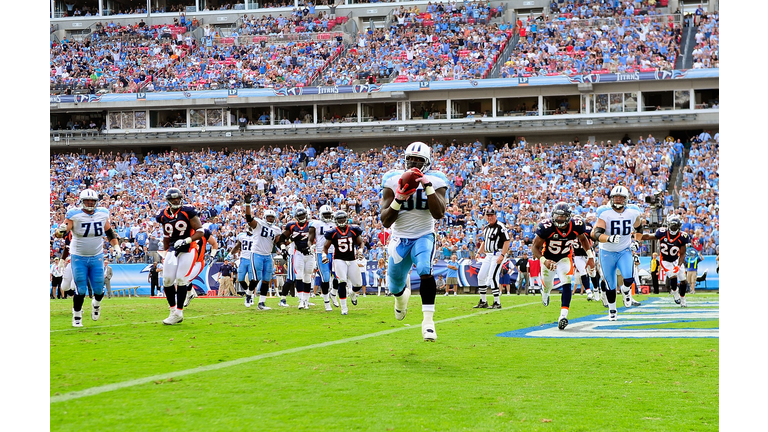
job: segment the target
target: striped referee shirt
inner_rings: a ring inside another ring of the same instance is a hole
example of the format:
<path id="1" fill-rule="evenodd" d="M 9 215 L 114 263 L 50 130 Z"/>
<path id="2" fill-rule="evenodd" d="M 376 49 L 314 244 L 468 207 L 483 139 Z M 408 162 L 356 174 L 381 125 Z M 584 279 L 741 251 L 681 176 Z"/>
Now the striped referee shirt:
<path id="1" fill-rule="evenodd" d="M 497 221 L 494 225 L 486 225 L 483 229 L 484 246 L 486 253 L 494 254 L 503 250 L 504 243 L 510 240 L 508 232 L 504 224 Z"/>

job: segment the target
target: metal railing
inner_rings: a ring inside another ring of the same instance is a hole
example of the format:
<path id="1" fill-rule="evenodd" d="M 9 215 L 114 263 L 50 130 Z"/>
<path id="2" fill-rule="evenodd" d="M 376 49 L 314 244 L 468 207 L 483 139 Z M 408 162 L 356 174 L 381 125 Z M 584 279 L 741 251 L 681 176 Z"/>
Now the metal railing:
<path id="1" fill-rule="evenodd" d="M 500 70 L 503 64 L 505 64 L 510 57 L 513 50 L 515 50 L 519 40 L 519 34 L 514 34 L 510 39 L 509 37 L 507 44 L 499 55 L 498 54 L 497 60 L 491 68 L 486 78 L 500 78 Z"/>

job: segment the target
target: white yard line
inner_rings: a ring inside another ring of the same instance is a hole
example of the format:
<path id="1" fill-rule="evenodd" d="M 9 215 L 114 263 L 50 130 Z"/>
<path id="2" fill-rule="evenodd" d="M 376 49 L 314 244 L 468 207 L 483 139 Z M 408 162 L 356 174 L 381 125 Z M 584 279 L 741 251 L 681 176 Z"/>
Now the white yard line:
<path id="1" fill-rule="evenodd" d="M 402 327 L 348 338 L 273 352 L 195 368 L 140 378 L 119 383 L 110 384 L 50 397 L 50 404 L 64 402 L 85 397 L 157 381 L 162 381 L 187 375 L 217 370 L 278 356 L 352 342 L 390 334 L 409 329 L 420 328 L 420 325 Z M 488 310 L 471 314 L 444 319 L 435 323 L 441 323 L 453 321 L 516 308 L 539 304 L 541 302 L 535 302 L 507 307 L 503 309 Z"/>
<path id="2" fill-rule="evenodd" d="M 162 318 L 161 320 L 151 321 L 146 321 L 130 323 L 125 323 L 109 325 L 95 326 L 86 326 L 79 328 L 71 327 L 62 329 L 50 330 L 50 333 L 57 332 L 69 331 L 78 330 L 85 330 L 106 328 L 113 327 L 136 325 L 149 324 L 155 324 L 162 323 Z M 238 314 L 243 312 L 247 312 L 247 310 L 242 311 L 235 311 L 222 313 L 218 314 L 214 314 L 194 316 L 185 316 L 184 319 L 189 320 L 193 319 L 197 319 L 207 317 L 227 315 L 234 314 Z M 84 322 L 88 322 L 85 318 L 84 314 Z"/>

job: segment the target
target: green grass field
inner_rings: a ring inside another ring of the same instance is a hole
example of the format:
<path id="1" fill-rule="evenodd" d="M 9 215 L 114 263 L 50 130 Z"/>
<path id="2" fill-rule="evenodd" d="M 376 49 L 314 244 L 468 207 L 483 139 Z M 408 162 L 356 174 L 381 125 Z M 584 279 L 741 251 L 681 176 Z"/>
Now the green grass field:
<path id="1" fill-rule="evenodd" d="M 86 297 L 82 330 L 71 328 L 71 300 L 50 302 L 50 430 L 95 431 L 237 431 L 241 430 L 312 431 L 702 431 L 719 430 L 719 339 L 715 337 L 616 338 L 498 337 L 502 333 L 534 327 L 551 328 L 558 317 L 560 296 L 555 295 L 546 309 L 538 296 L 502 296 L 502 310 L 473 309 L 479 296 L 438 296 L 436 318 L 437 343 L 423 342 L 420 331 L 421 305 L 419 295 L 413 295 L 405 321 L 394 320 L 392 297 L 362 296 L 347 316 L 324 311 L 319 296 L 311 310 L 297 310 L 295 298 L 290 309 L 278 308 L 276 299 L 268 299 L 269 312 L 244 307 L 241 299 L 196 299 L 185 311 L 184 323 L 165 327 L 160 321 L 169 315 L 165 299 L 127 298 L 104 299 L 100 321 L 90 321 L 90 303 Z M 571 325 L 563 332 L 578 331 L 579 318 L 607 314 L 602 305 L 577 295 L 570 306 Z M 644 328 L 675 330 L 697 328 L 717 332 L 719 319 L 655 324 Z M 718 294 L 699 294 L 689 297 L 688 313 L 717 310 Z M 667 295 L 635 297 L 646 305 L 655 298 L 669 302 Z M 629 316 L 619 308 L 619 324 Z M 667 305 L 667 310 L 676 313 L 681 310 Z"/>

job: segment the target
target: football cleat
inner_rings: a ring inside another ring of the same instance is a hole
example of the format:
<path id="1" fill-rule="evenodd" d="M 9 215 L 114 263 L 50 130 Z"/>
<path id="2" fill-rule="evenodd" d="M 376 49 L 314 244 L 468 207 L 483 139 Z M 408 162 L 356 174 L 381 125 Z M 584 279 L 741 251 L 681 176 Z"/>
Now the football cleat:
<path id="1" fill-rule="evenodd" d="M 330 303 L 331 302 L 325 302 L 325 310 L 328 311 L 332 311 L 333 309 Z"/>
<path id="2" fill-rule="evenodd" d="M 480 300 L 477 305 L 472 308 L 487 308 L 489 307 L 486 301 Z"/>
<path id="3" fill-rule="evenodd" d="M 681 302 L 681 298 L 678 290 L 673 290 L 672 292 L 674 300 L 676 304 L 680 304 Z"/>
<path id="4" fill-rule="evenodd" d="M 95 300 L 92 300 L 92 312 L 91 316 L 93 321 L 97 321 L 99 319 L 100 315 L 100 306 L 97 306 L 93 303 L 95 303 Z"/>
<path id="5" fill-rule="evenodd" d="M 632 306 L 641 306 L 641 302 L 635 301 L 637 300 L 632 299 L 631 302 Z"/>
<path id="6" fill-rule="evenodd" d="M 617 311 L 613 310 L 609 311 L 609 316 L 608 320 L 611 321 L 617 321 Z"/>
<path id="7" fill-rule="evenodd" d="M 681 308 L 687 308 L 687 305 L 685 297 L 682 297 L 680 300 L 680 304 Z"/>
<path id="8" fill-rule="evenodd" d="M 348 315 L 348 309 L 346 307 L 342 307 L 341 310 L 341 315 Z"/>
<path id="9" fill-rule="evenodd" d="M 192 299 L 197 297 L 196 289 L 192 288 L 187 293 L 184 303 L 184 308 L 188 307 L 191 302 Z"/>
<path id="10" fill-rule="evenodd" d="M 563 330 L 567 327 L 568 323 L 568 319 L 564 317 L 562 319 L 561 317 L 558 323 L 558 328 L 559 330 Z"/>
<path id="11" fill-rule="evenodd" d="M 490 307 L 490 309 L 500 309 L 502 308 L 500 303 L 498 302 L 494 302 Z"/>
<path id="12" fill-rule="evenodd" d="M 545 288 L 541 288 L 541 293 L 542 303 L 545 307 L 549 305 L 549 293 Z"/>
<path id="13" fill-rule="evenodd" d="M 174 310 L 170 313 L 169 317 L 164 320 L 163 319 L 163 324 L 168 325 L 172 325 L 183 322 L 183 312 Z"/>
<path id="14" fill-rule="evenodd" d="M 350 300 L 352 304 L 356 306 L 357 305 L 357 301 L 358 295 L 356 292 L 352 291 L 349 297 Z"/>
<path id="15" fill-rule="evenodd" d="M 632 299 L 630 294 L 628 293 L 627 293 L 623 295 L 623 302 L 625 307 L 627 307 L 627 308 L 632 306 Z"/>
<path id="16" fill-rule="evenodd" d="M 434 322 L 422 322 L 422 334 L 424 341 L 434 342 L 436 339 L 436 334 L 435 329 Z"/>
<path id="17" fill-rule="evenodd" d="M 336 294 L 331 291 L 330 296 L 331 301 L 334 307 L 340 307 L 340 305 Z"/>
<path id="18" fill-rule="evenodd" d="M 251 307 L 252 303 L 252 296 L 247 294 L 243 297 L 245 297 L 244 303 L 245 307 Z"/>
<path id="19" fill-rule="evenodd" d="M 258 303 L 257 310 L 271 310 L 271 308 L 266 306 L 264 303 Z"/>
<path id="20" fill-rule="evenodd" d="M 407 313 L 407 306 L 408 302 L 411 292 L 410 288 L 406 287 L 402 294 L 399 298 L 401 303 L 403 304 L 402 311 L 397 308 L 398 303 L 398 299 L 396 296 L 394 308 L 395 314 L 395 318 L 398 320 L 403 320 Z"/>
<path id="21" fill-rule="evenodd" d="M 289 307 L 286 300 L 282 298 L 278 304 L 278 305 L 282 307 Z"/>
<path id="22" fill-rule="evenodd" d="M 83 327 L 82 322 L 82 311 L 76 312 L 75 312 L 73 308 L 73 313 L 72 326 L 75 327 Z"/>
<path id="23" fill-rule="evenodd" d="M 587 295 L 587 301 L 591 301 L 595 300 L 592 292 L 588 292 Z"/>
<path id="24" fill-rule="evenodd" d="M 298 305 L 298 309 L 306 309 L 305 304 L 303 300 L 300 300 Z"/>

